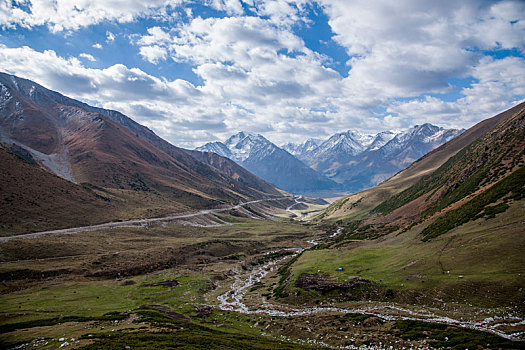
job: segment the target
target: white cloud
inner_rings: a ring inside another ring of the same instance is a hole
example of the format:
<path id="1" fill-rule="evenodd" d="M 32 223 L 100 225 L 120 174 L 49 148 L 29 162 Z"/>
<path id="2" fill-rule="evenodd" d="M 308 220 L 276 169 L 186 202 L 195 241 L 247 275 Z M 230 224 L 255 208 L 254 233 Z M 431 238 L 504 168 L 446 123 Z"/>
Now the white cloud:
<path id="1" fill-rule="evenodd" d="M 101 44 L 100 43 L 96 43 L 92 45 L 92 47 L 97 49 L 101 49 L 103 48 Z"/>
<path id="2" fill-rule="evenodd" d="M 60 57 L 53 51 L 38 52 L 28 48 L 11 49 L 0 46 L 0 68 L 37 81 L 51 88 L 85 100 L 98 101 L 105 107 L 119 110 L 152 128 L 172 142 L 189 147 L 211 140 L 224 139 L 239 128 L 262 133 L 278 143 L 310 137 L 324 137 L 334 132 L 349 129 L 376 131 L 430 122 L 447 126 L 466 127 L 511 105 L 525 96 L 525 60 L 521 57 L 487 58 L 482 50 L 525 49 L 525 4 L 518 1 L 479 2 L 475 0 L 454 1 L 407 0 L 402 2 L 358 0 L 354 1 L 318 0 L 326 14 L 335 39 L 349 54 L 347 78 L 325 66 L 329 58 L 308 48 L 302 38 L 294 34 L 294 30 L 310 23 L 306 13 L 315 0 L 206 0 L 205 4 L 226 13 L 226 18 L 201 18 L 197 10 L 184 9 L 189 17 L 175 15 L 168 20 L 166 4 L 179 5 L 184 0 L 155 0 L 147 2 L 134 0 L 112 0 L 105 3 L 80 1 L 56 2 L 56 6 L 47 6 L 48 2 L 33 0 L 31 13 L 13 7 L 10 2 L 0 1 L 0 25 L 30 27 L 46 24 L 52 31 L 73 30 L 107 20 L 121 22 L 133 21 L 140 17 L 163 18 L 147 22 L 151 25 L 145 35 L 128 34 L 143 60 L 156 64 L 160 73 L 168 60 L 189 64 L 202 83 L 197 87 L 184 80 L 158 78 L 139 69 L 117 64 L 103 69 L 88 69 L 77 59 Z M 450 78 L 471 78 L 475 81 L 465 88 L 451 85 Z M 460 99 L 445 102 L 439 95 L 460 89 Z M 112 29 L 107 34 L 108 42 L 125 35 Z"/>
<path id="3" fill-rule="evenodd" d="M 148 46 L 146 45 L 159 44 L 169 42 L 171 38 L 169 33 L 168 33 L 161 28 L 157 26 L 156 27 L 152 27 L 147 29 L 148 35 L 144 35 L 138 40 L 137 44 Z"/>
<path id="4" fill-rule="evenodd" d="M 477 81 L 470 86 L 461 90 L 463 97 L 456 101 L 446 102 L 438 98 L 427 96 L 422 99 L 416 99 L 406 102 L 392 104 L 387 111 L 398 115 L 409 120 L 413 123 L 420 124 L 427 122 L 458 128 L 467 128 L 479 121 L 506 109 L 524 100 L 525 92 L 525 60 L 517 57 L 509 57 L 497 60 L 486 56 L 473 68 L 472 77 Z"/>
<path id="5" fill-rule="evenodd" d="M 92 62 L 94 62 L 97 60 L 92 55 L 85 53 L 81 53 L 80 52 L 79 57 L 84 58 Z"/>
<path id="6" fill-rule="evenodd" d="M 112 32 L 108 31 L 106 31 L 106 42 L 111 42 L 115 40 L 115 36 Z"/>
<path id="7" fill-rule="evenodd" d="M 266 109 L 261 117 L 269 118 L 275 114 L 269 107 L 277 108 L 277 104 L 308 107 L 326 104 L 324 100 L 330 91 L 335 92 L 337 83 L 340 77 L 337 73 L 323 66 L 320 56 L 306 48 L 303 41 L 289 31 L 280 30 L 269 22 L 256 17 L 231 17 L 229 18 L 197 18 L 173 31 L 171 36 L 158 28 L 149 28 L 148 34 L 135 41 L 139 45 L 147 45 L 140 48 L 142 55 L 149 60 L 156 58 L 155 53 L 166 54 L 160 47 L 167 49 L 170 57 L 179 62 L 188 62 L 197 66 L 193 71 L 205 81 L 202 91 L 215 96 L 218 104 L 229 103 L 240 105 L 245 109 Z M 153 43 L 157 44 L 151 58 L 148 54 Z"/>
<path id="8" fill-rule="evenodd" d="M 143 58 L 151 63 L 156 64 L 160 61 L 166 59 L 167 53 L 166 49 L 161 47 L 157 45 L 154 45 L 150 46 L 144 46 L 140 47 L 139 52 L 139 53 Z"/>
<path id="9" fill-rule="evenodd" d="M 458 100 L 457 104 L 463 107 L 464 111 L 461 121 L 474 122 L 495 112 L 504 110 L 512 105 L 522 101 L 525 95 L 525 59 L 516 57 L 509 57 L 497 60 L 490 57 L 484 57 L 474 69 L 472 76 L 477 80 L 472 86 L 462 90 L 464 97 Z"/>
<path id="10" fill-rule="evenodd" d="M 270 22 L 281 27 L 289 27 L 294 24 L 301 21 L 304 22 L 309 22 L 304 13 L 307 5 L 313 1 L 307 0 L 297 0 L 293 1 L 281 0 L 254 0 L 255 11 L 260 16 L 268 17 Z"/>
<path id="11" fill-rule="evenodd" d="M 348 62 L 351 67 L 347 85 L 354 85 L 361 89 L 363 85 L 372 85 L 377 93 L 384 97 L 409 97 L 431 92 L 444 92 L 449 88 L 447 78 L 468 75 L 470 67 L 474 66 L 481 56 L 472 49 L 513 48 L 525 49 L 525 37 L 523 15 L 525 8 L 523 3 L 516 2 L 494 3 L 480 3 L 476 1 L 425 1 L 415 0 L 399 2 L 383 1 L 361 1 L 343 2 L 332 0 L 322 0 L 330 19 L 329 23 L 336 34 L 335 38 L 347 51 L 352 58 Z M 522 20 L 513 24 L 510 22 L 520 19 L 520 15 Z"/>
<path id="12" fill-rule="evenodd" d="M 413 124 L 422 124 L 427 123 L 438 124 L 442 126 L 453 127 L 460 127 L 465 126 L 458 123 L 457 116 L 461 114 L 461 108 L 455 103 L 446 102 L 438 98 L 429 96 L 426 96 L 421 99 L 416 99 L 405 102 L 393 104 L 387 109 L 387 112 L 397 114 L 396 118 L 390 115 L 391 119 L 385 118 L 385 121 L 396 119 L 405 121 L 403 127 L 409 126 Z"/>
<path id="13" fill-rule="evenodd" d="M 210 18 L 206 19 L 196 18 L 186 25 L 177 28 L 171 47 L 173 58 L 180 61 L 189 61 L 199 64 L 218 61 L 225 62 L 234 61 L 237 65 L 247 68 L 257 63 L 265 63 L 270 56 L 275 56 L 277 51 L 281 49 L 288 51 L 306 51 L 302 40 L 288 31 L 277 29 L 264 20 L 256 17 L 228 17 L 226 18 Z"/>
<path id="14" fill-rule="evenodd" d="M 208 4 L 217 10 L 226 12 L 229 15 L 242 15 L 244 14 L 244 10 L 242 4 L 240 0 L 208 0 L 204 2 Z"/>
<path id="15" fill-rule="evenodd" d="M 130 22 L 140 17 L 148 16 L 159 17 L 167 17 L 167 6 L 177 6 L 183 0 L 109 0 L 105 1 L 85 0 L 52 1 L 46 0 L 23 0 L 15 1 L 1 0 L 0 5 L 0 26 L 12 28 L 16 26 L 27 28 L 45 25 L 53 32 L 57 32 L 70 29 L 75 30 L 107 20 L 113 20 L 121 23 Z"/>

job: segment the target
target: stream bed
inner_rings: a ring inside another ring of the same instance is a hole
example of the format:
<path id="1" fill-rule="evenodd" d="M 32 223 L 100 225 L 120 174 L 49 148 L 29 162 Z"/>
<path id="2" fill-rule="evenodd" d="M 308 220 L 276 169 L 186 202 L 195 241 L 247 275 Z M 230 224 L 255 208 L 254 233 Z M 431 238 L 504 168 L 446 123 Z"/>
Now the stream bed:
<path id="1" fill-rule="evenodd" d="M 247 314 L 262 314 L 280 317 L 291 317 L 325 313 L 350 314 L 363 314 L 378 317 L 384 320 L 409 320 L 431 322 L 469 328 L 493 333 L 510 340 L 524 340 L 520 338 L 525 332 L 505 333 L 498 329 L 501 325 L 514 326 L 525 324 L 525 320 L 514 316 L 502 317 L 490 317 L 478 322 L 458 320 L 444 316 L 440 316 L 426 310 L 413 310 L 392 304 L 382 305 L 377 304 L 359 308 L 344 308 L 328 306 L 319 306 L 302 308 L 292 307 L 288 305 L 280 305 L 269 303 L 263 296 L 257 305 L 248 306 L 244 300 L 250 288 L 260 282 L 271 272 L 278 270 L 281 264 L 318 244 L 317 240 L 309 240 L 310 248 L 287 248 L 295 253 L 284 257 L 277 258 L 268 262 L 261 266 L 257 266 L 248 272 L 237 271 L 229 290 L 217 297 L 219 304 L 219 309 Z M 329 237 L 334 237 L 341 233 L 342 229 L 340 228 Z"/>

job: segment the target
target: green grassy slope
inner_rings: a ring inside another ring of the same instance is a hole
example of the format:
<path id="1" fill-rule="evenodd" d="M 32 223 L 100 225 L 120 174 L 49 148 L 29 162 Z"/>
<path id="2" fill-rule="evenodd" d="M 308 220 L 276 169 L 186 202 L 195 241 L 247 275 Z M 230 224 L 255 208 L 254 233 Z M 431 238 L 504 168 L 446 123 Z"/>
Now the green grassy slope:
<path id="1" fill-rule="evenodd" d="M 343 240 L 343 244 L 308 251 L 302 254 L 291 267 L 286 289 L 289 295 L 288 301 L 295 304 L 298 288 L 294 286 L 297 279 L 303 272 L 330 276 L 340 282 L 356 277 L 374 282 L 373 286 L 340 294 L 336 291 L 323 296 L 310 292 L 310 298 L 322 300 L 335 298 L 341 302 L 353 300 L 372 300 L 424 305 L 445 309 L 454 308 L 459 315 L 472 308 L 491 308 L 508 307 L 525 317 L 525 295 L 522 291 L 525 287 L 525 238 L 523 226 L 525 215 L 525 199 L 511 203 L 509 209 L 490 218 L 480 218 L 453 229 L 427 243 L 421 240 L 422 227 L 417 227 L 401 234 L 393 233 L 376 240 Z M 299 298 L 306 298 L 303 290 Z M 337 271 L 341 266 L 344 271 Z"/>
<path id="2" fill-rule="evenodd" d="M 501 179 L 505 175 L 523 166 L 525 162 L 525 107 L 517 113 L 460 151 L 430 175 L 425 177 L 409 188 L 397 195 L 391 197 L 376 207 L 374 211 L 381 214 L 386 214 L 428 193 L 432 193 L 423 212 L 424 217 L 430 215 L 460 200 L 473 193 L 481 187 L 486 186 Z M 522 187 L 516 183 L 517 188 Z"/>

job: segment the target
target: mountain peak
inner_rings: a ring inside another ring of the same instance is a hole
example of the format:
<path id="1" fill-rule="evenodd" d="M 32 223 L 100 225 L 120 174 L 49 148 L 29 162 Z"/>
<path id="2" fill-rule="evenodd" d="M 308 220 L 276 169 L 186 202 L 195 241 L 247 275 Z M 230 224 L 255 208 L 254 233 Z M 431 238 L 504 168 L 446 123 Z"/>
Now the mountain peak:
<path id="1" fill-rule="evenodd" d="M 326 178 L 309 167 L 300 160 L 287 151 L 286 147 L 281 148 L 277 146 L 260 134 L 254 134 L 241 131 L 227 139 L 224 143 L 218 142 L 208 143 L 196 149 L 202 151 L 214 152 L 228 157 L 255 174 L 285 190 L 292 192 L 297 192 L 302 193 L 314 191 L 320 191 L 333 188 L 337 186 L 334 182 Z M 317 147 L 317 141 L 313 140 L 309 140 L 304 143 Z M 292 144 L 293 147 L 297 146 Z"/>
<path id="2" fill-rule="evenodd" d="M 310 138 L 302 143 L 287 143 L 281 146 L 285 150 L 291 154 L 299 158 L 301 158 L 306 154 L 311 152 L 318 148 L 323 141 L 320 139 Z"/>
<path id="3" fill-rule="evenodd" d="M 425 124 L 417 125 L 416 125 L 409 129 L 408 131 L 412 131 L 411 130 L 417 133 L 432 133 L 439 132 L 437 131 L 444 129 L 441 127 L 439 127 L 430 123 L 423 123 Z"/>
<path id="4" fill-rule="evenodd" d="M 390 141 L 397 135 L 395 132 L 391 131 L 385 131 L 378 133 L 368 147 L 367 150 L 372 151 L 377 150 L 384 146 L 384 145 Z"/>
<path id="5" fill-rule="evenodd" d="M 338 153 L 345 156 L 354 156 L 362 152 L 372 142 L 374 138 L 372 135 L 361 133 L 362 132 L 348 130 L 348 131 L 337 133 L 321 144 L 313 153 L 317 157 L 322 157 L 323 154 L 334 153 Z"/>
<path id="6" fill-rule="evenodd" d="M 224 142 L 224 144 L 229 146 L 232 145 L 237 145 L 246 140 L 249 140 L 249 142 L 265 142 L 263 143 L 269 142 L 265 137 L 259 134 L 250 133 L 242 131 L 239 132 L 233 135 Z"/>

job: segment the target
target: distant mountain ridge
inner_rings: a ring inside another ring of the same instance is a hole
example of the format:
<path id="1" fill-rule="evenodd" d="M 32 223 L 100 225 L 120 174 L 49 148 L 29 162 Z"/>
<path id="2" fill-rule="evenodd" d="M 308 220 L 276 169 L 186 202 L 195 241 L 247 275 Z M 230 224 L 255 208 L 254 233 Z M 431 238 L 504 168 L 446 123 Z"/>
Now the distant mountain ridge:
<path id="1" fill-rule="evenodd" d="M 428 123 L 422 125 L 418 125 L 403 131 L 384 131 L 374 135 L 353 131 L 348 131 L 335 134 L 315 148 L 311 147 L 307 152 L 297 152 L 297 157 L 313 168 L 336 182 L 340 183 L 345 190 L 355 192 L 375 185 L 401 170 L 432 150 L 460 134 L 463 130 L 441 128 Z M 296 150 L 304 149 L 295 145 Z"/>
<path id="2" fill-rule="evenodd" d="M 263 136 L 243 132 L 239 132 L 224 142 L 216 142 L 208 143 L 195 149 L 204 152 L 212 152 L 231 159 L 241 165 L 261 178 L 274 184 L 280 188 L 293 193 L 303 194 L 326 190 L 336 190 L 339 186 L 334 182 L 315 171 L 288 152 L 272 143 Z"/>
<path id="3" fill-rule="evenodd" d="M 281 149 L 282 148 L 287 151 L 291 154 L 297 157 L 307 153 L 314 150 L 318 148 L 319 146 L 323 141 L 324 140 L 311 138 L 309 139 L 308 139 L 303 143 L 298 144 L 294 143 L 289 143 L 282 145 Z"/>
<path id="4" fill-rule="evenodd" d="M 346 192 L 355 192 L 374 186 L 405 168 L 424 155 L 460 134 L 463 130 L 441 128 L 428 123 L 400 131 L 384 131 L 373 135 L 351 130 L 334 134 L 325 141 L 318 139 L 309 139 L 302 143 L 287 143 L 280 148 L 262 136 L 241 132 L 234 135 L 224 142 L 210 142 L 196 149 L 200 151 L 212 152 L 231 159 L 262 178 L 288 191 L 299 194 L 320 191 L 337 193 Z M 290 163 L 284 170 L 283 166 L 286 162 Z M 311 167 L 310 171 L 305 165 Z"/>

